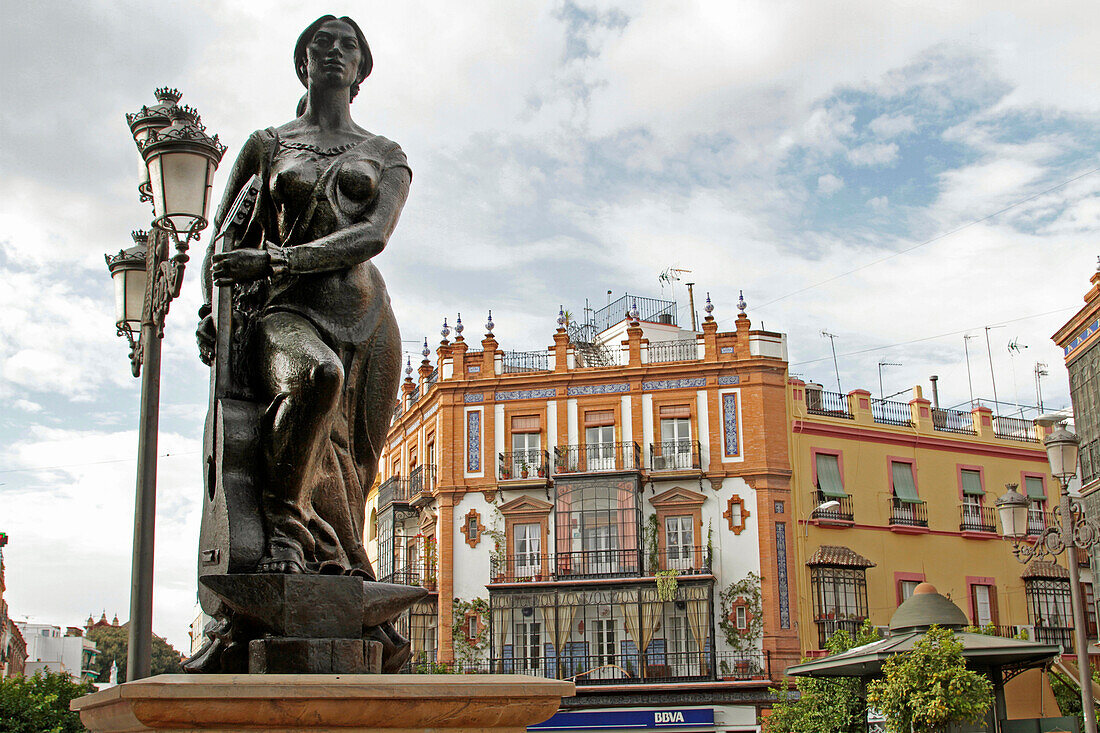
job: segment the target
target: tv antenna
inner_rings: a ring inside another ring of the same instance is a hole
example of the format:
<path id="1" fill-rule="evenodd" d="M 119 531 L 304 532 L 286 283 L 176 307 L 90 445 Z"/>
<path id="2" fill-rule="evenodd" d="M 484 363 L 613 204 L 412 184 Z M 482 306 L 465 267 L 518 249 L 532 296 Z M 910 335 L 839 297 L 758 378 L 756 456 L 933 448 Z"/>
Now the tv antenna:
<path id="1" fill-rule="evenodd" d="M 822 329 L 821 335 L 830 339 L 832 355 L 834 363 L 834 368 L 836 376 L 837 386 L 839 394 L 843 394 L 840 381 L 838 364 L 835 349 L 835 341 L 836 335 Z"/>

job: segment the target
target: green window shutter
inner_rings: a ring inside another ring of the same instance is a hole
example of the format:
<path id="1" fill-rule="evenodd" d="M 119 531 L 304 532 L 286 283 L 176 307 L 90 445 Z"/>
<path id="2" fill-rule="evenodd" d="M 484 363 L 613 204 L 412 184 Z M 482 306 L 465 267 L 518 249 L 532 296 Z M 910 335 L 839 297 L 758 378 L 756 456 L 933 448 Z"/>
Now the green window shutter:
<path id="1" fill-rule="evenodd" d="M 924 503 L 918 496 L 913 475 L 913 464 L 898 462 L 891 462 L 891 470 L 894 496 L 905 503 Z"/>
<path id="2" fill-rule="evenodd" d="M 1028 476 L 1025 477 L 1026 493 L 1028 499 L 1041 501 L 1047 499 L 1043 485 L 1043 481 L 1040 477 Z"/>
<path id="3" fill-rule="evenodd" d="M 963 469 L 961 473 L 962 490 L 964 495 L 977 496 L 983 496 L 985 492 L 982 487 L 980 472 L 975 470 L 969 470 Z"/>
<path id="4" fill-rule="evenodd" d="M 843 483 L 839 468 L 838 457 L 834 455 L 824 454 L 816 454 L 816 464 L 818 488 L 824 496 L 835 498 L 843 498 L 848 497 L 843 488 Z"/>

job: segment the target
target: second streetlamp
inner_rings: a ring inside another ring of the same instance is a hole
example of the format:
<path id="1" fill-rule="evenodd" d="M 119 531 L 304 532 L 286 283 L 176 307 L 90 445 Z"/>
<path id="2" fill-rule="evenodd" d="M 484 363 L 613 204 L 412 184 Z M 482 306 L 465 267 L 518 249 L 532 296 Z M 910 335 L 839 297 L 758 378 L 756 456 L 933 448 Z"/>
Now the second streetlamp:
<path id="1" fill-rule="evenodd" d="M 116 329 L 128 339 L 133 374 L 142 378 L 127 669 L 127 680 L 141 679 L 151 674 L 152 616 L 152 589 L 161 345 L 164 323 L 171 301 L 179 295 L 191 241 L 206 227 L 212 177 L 226 148 L 206 132 L 195 109 L 177 106 L 180 92 L 168 88 L 156 90 L 157 104 L 126 116 L 143 161 L 139 192 L 141 200 L 153 202 L 152 231 L 134 231 L 134 246 L 106 258 L 116 291 Z"/>

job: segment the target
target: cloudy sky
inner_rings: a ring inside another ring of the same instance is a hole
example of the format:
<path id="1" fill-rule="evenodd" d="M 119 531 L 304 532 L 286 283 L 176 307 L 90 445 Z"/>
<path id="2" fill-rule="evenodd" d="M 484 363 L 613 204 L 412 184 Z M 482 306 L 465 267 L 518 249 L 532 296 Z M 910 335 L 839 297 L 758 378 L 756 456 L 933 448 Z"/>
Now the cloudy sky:
<path id="1" fill-rule="evenodd" d="M 1068 405 L 1067 376 L 1049 336 L 1079 306 L 1096 263 L 1100 207 L 1100 31 L 1093 2 L 815 2 L 811 1 L 593 2 L 169 2 L 3 0 L 0 89 L 0 528 L 11 536 L 4 557 L 13 616 L 66 625 L 103 611 L 127 618 L 138 395 L 123 343 L 114 335 L 112 293 L 102 254 L 122 248 L 151 215 L 135 194 L 138 158 L 122 115 L 152 101 L 154 87 L 176 86 L 230 148 L 215 186 L 219 194 L 232 157 L 251 130 L 289 121 L 301 92 L 290 58 L 300 30 L 323 12 L 354 16 L 370 40 L 376 66 L 351 110 L 361 126 L 402 143 L 414 171 L 412 192 L 390 246 L 375 260 L 387 280 L 405 340 L 436 339 L 440 321 L 461 312 L 475 335 L 491 307 L 503 349 L 537 349 L 548 345 L 559 304 L 579 313 L 587 299 L 600 306 L 609 291 L 678 298 L 689 322 L 684 285 L 662 288 L 657 275 L 673 266 L 715 299 L 715 315 L 729 327 L 742 288 L 754 323 L 789 334 L 792 372 L 837 388 L 825 330 L 835 334 L 842 387 L 878 390 L 878 361 L 901 363 L 883 369 L 887 395 L 939 375 L 945 407 L 970 400 L 963 337 L 969 333 L 974 395 L 993 397 L 984 326 L 989 334 L 998 394 L 1003 401 L 1035 404 L 1035 362 L 1050 365 L 1042 386 L 1048 409 Z M 199 282 L 194 265 L 168 319 L 164 353 L 154 629 L 183 649 L 192 609 L 200 490 L 199 456 L 207 377 L 192 342 Z"/>

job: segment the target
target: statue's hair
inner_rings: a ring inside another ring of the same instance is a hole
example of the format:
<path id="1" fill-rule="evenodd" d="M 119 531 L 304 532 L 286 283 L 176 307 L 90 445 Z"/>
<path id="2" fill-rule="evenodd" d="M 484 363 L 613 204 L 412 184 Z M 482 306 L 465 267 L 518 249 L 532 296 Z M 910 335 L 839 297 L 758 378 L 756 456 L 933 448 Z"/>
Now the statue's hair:
<path id="1" fill-rule="evenodd" d="M 340 21 L 351 27 L 357 36 L 361 53 L 361 59 L 356 80 L 350 88 L 350 100 L 354 99 L 358 93 L 360 85 L 364 79 L 370 75 L 373 67 L 373 60 L 369 45 L 362 31 L 355 21 L 346 16 L 338 18 L 333 15 L 329 14 L 320 17 L 309 25 L 300 35 L 295 45 L 294 54 L 295 71 L 303 86 L 308 86 L 307 67 L 307 48 L 317 30 L 325 23 L 331 21 Z M 297 113 L 299 117 L 305 110 L 306 99 L 304 95 L 299 103 Z"/>

